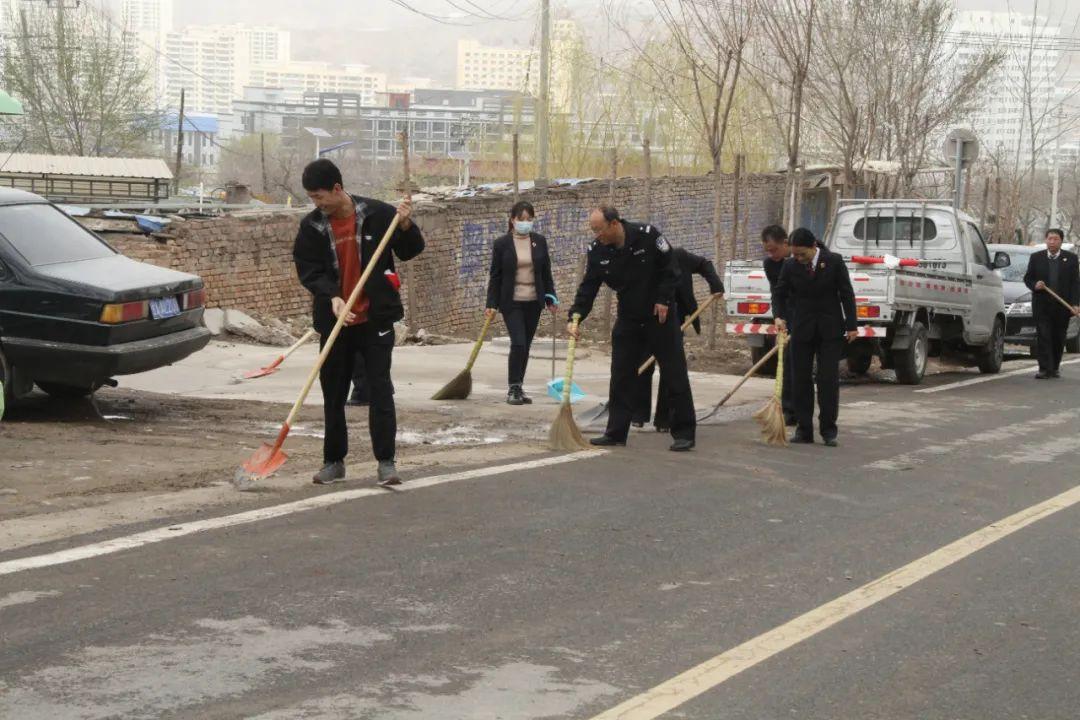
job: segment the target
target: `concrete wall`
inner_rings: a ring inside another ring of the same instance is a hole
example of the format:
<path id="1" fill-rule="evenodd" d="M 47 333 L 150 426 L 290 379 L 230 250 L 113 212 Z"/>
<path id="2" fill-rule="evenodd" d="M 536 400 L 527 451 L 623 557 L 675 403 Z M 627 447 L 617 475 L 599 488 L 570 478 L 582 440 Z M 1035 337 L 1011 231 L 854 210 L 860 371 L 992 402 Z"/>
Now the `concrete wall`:
<path id="1" fill-rule="evenodd" d="M 311 299 L 297 282 L 290 252 L 301 211 L 288 213 L 256 214 L 174 223 L 168 231 L 176 237 L 164 241 L 138 236 L 111 235 L 107 238 L 122 252 L 139 259 L 199 274 L 206 280 L 210 306 L 234 307 L 283 318 L 307 314 Z M 509 196 L 467 198 L 419 204 L 416 217 L 424 232 L 428 248 L 418 259 L 400 265 L 409 326 L 447 335 L 472 335 L 481 325 L 492 242 L 506 230 Z M 537 230 L 548 238 L 554 257 L 554 271 L 560 299 L 568 308 L 578 281 L 583 253 L 590 239 L 586 221 L 589 209 L 609 200 L 608 182 L 592 182 L 573 187 L 526 192 L 522 197 L 537 206 Z M 661 228 L 671 243 L 713 257 L 712 211 L 713 185 L 712 177 L 667 177 L 653 180 L 653 223 Z M 774 175 L 754 175 L 743 178 L 739 247 L 756 248 L 756 233 L 765 225 L 779 221 L 782 214 L 783 177 Z M 624 178 L 615 184 L 615 203 L 627 219 L 645 221 L 644 180 Z M 601 324 L 603 302 L 598 302 L 590 325 L 593 333 Z M 732 208 L 728 204 L 723 217 L 723 235 L 730 237 Z M 724 177 L 725 197 L 730 197 L 731 177 Z"/>

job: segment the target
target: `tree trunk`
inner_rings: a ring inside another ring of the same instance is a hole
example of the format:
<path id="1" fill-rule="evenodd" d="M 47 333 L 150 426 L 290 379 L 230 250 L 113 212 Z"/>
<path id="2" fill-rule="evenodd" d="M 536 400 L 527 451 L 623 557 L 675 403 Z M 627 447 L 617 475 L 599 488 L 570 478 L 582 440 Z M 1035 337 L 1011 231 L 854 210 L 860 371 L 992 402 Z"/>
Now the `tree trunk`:
<path id="1" fill-rule="evenodd" d="M 723 251 L 723 230 L 722 226 L 723 212 L 723 204 L 725 199 L 724 186 L 724 178 L 722 174 L 719 153 L 713 159 L 714 203 L 713 223 L 714 233 L 714 259 L 718 274 L 723 278 L 726 267 L 726 260 Z M 720 314 L 716 309 L 715 302 L 711 309 L 711 318 L 708 345 L 709 350 L 715 350 Z"/>

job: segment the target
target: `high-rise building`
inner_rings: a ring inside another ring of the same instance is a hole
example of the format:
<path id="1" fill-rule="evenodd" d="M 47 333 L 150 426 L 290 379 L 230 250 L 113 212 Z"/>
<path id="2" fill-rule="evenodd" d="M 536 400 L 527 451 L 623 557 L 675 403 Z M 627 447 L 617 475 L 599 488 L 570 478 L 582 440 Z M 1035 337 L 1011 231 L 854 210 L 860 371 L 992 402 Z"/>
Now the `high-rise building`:
<path id="1" fill-rule="evenodd" d="M 584 32 L 578 23 L 571 19 L 562 19 L 555 22 L 552 31 L 552 50 L 550 80 L 551 106 L 552 112 L 565 113 L 572 110 L 583 82 L 582 73 L 592 72 L 588 59 Z"/>
<path id="2" fill-rule="evenodd" d="M 535 49 L 483 45 L 477 40 L 459 40 L 457 63 L 457 88 L 464 90 L 506 90 L 536 94 L 539 84 L 539 51 Z"/>
<path id="3" fill-rule="evenodd" d="M 252 69 L 258 63 L 289 61 L 290 45 L 290 32 L 271 27 L 252 27 L 241 25 L 189 26 L 180 31 L 168 33 L 166 37 L 166 49 L 167 105 L 172 108 L 178 108 L 181 88 L 185 90 L 186 107 L 196 112 L 226 114 L 230 112 L 232 100 L 241 97 L 245 86 L 251 84 Z"/>
<path id="4" fill-rule="evenodd" d="M 330 63 L 307 61 L 272 62 L 255 63 L 251 67 L 246 85 L 250 87 L 279 88 L 284 102 L 296 104 L 303 102 L 305 94 L 320 93 L 350 94 L 359 96 L 363 105 L 376 105 L 376 94 L 386 92 L 387 79 L 386 74 L 371 72 L 367 66 L 357 65 L 334 66 Z"/>
<path id="5" fill-rule="evenodd" d="M 151 68 L 154 78 L 155 95 L 159 98 L 165 96 L 167 79 L 165 58 L 166 48 L 166 36 L 173 30 L 174 14 L 173 0 L 122 0 L 120 9 L 122 22 L 127 29 L 133 33 L 136 40 L 135 51 L 140 53 Z"/>
<path id="6" fill-rule="evenodd" d="M 1031 114 L 1035 115 L 1035 124 L 1039 145 L 1049 145 L 1056 132 L 1056 110 L 1060 103 L 1057 68 L 1061 59 L 1060 28 L 1041 17 L 1016 13 L 972 11 L 958 13 L 949 37 L 956 47 L 956 54 L 961 67 L 991 46 L 1006 49 L 1006 56 L 986 86 L 985 93 L 970 121 L 986 154 L 1017 158 L 1027 163 L 1031 158 Z M 1051 158 L 1051 147 L 1039 153 L 1046 164 Z"/>

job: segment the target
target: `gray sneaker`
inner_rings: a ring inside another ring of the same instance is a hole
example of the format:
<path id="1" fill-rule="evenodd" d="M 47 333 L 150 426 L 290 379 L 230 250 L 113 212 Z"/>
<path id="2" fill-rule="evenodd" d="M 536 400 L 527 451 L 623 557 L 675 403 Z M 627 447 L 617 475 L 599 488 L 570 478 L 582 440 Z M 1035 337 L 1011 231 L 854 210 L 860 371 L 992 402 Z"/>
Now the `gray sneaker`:
<path id="1" fill-rule="evenodd" d="M 345 477 L 345 467 L 342 461 L 325 464 L 313 477 L 313 484 L 328 485 L 344 481 Z"/>
<path id="2" fill-rule="evenodd" d="M 400 485 L 402 481 L 398 473 L 395 462 L 392 460 L 387 461 L 380 461 L 378 465 L 377 475 L 378 479 L 378 485 L 385 487 Z"/>

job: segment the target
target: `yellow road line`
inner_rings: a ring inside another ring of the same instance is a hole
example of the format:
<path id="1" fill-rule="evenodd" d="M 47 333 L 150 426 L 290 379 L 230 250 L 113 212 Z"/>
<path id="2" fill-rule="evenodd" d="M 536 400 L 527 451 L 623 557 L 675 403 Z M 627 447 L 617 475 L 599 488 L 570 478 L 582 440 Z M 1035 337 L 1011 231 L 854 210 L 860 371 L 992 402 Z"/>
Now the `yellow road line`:
<path id="1" fill-rule="evenodd" d="M 1080 485 L 1063 493 L 992 524 L 916 560 L 842 596 L 698 665 L 667 681 L 596 716 L 591 720 L 652 720 L 710 690 L 736 675 L 827 629 L 864 609 L 876 604 L 1007 536 L 1051 515 L 1080 503 Z"/>

